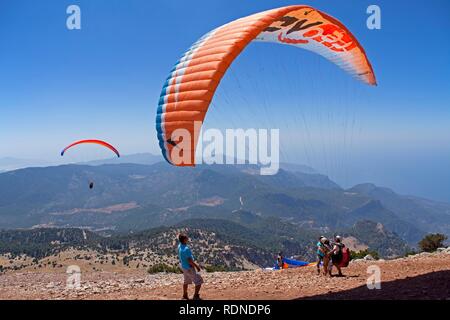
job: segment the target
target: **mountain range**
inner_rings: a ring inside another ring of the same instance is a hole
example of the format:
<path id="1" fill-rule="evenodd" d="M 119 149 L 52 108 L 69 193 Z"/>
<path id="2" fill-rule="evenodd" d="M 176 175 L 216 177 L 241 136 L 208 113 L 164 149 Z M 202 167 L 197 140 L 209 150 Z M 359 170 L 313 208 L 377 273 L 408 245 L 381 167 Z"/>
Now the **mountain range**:
<path id="1" fill-rule="evenodd" d="M 168 165 L 144 154 L 133 156 L 121 161 L 138 163 L 126 163 L 110 164 L 110 160 L 96 163 L 36 168 L 26 168 L 0 174 L 0 229 L 48 227 L 71 228 L 86 228 L 94 231 L 113 232 L 137 232 L 161 226 L 169 226 L 193 219 L 219 219 L 247 225 L 274 218 L 282 224 L 323 233 L 347 230 L 359 222 L 368 220 L 382 225 L 412 246 L 427 233 L 436 231 L 450 235 L 450 204 L 442 203 L 410 196 L 402 196 L 389 189 L 369 184 L 361 184 L 345 190 L 326 177 L 305 166 L 282 164 L 278 174 L 271 176 L 260 176 L 258 167 L 253 165 L 200 165 L 194 168 L 181 168 Z M 93 190 L 88 187 L 90 182 L 94 183 Z"/>
<path id="2" fill-rule="evenodd" d="M 65 256 L 79 257 L 81 253 L 93 255 L 104 263 L 115 263 L 111 260 L 122 261 L 125 267 L 144 268 L 161 264 L 176 267 L 177 263 L 175 238 L 179 232 L 188 232 L 192 247 L 202 264 L 212 270 L 241 270 L 273 266 L 275 254 L 280 251 L 301 260 L 314 261 L 316 257 L 315 242 L 318 236 L 317 231 L 284 223 L 277 218 L 256 219 L 251 223 L 246 219 L 245 214 L 234 221 L 219 219 L 194 219 L 186 220 L 169 227 L 162 227 L 125 234 L 115 234 L 108 236 L 78 228 L 51 228 L 0 230 L 0 256 L 17 263 L 0 265 L 0 272 L 10 270 L 19 270 L 26 267 L 36 267 L 50 257 Z M 342 233 L 346 242 L 358 241 L 360 245 L 372 248 L 383 257 L 391 257 L 401 255 L 408 249 L 404 242 L 379 224 L 368 221 L 362 221 Z M 137 261 L 130 266 L 130 261 Z"/>

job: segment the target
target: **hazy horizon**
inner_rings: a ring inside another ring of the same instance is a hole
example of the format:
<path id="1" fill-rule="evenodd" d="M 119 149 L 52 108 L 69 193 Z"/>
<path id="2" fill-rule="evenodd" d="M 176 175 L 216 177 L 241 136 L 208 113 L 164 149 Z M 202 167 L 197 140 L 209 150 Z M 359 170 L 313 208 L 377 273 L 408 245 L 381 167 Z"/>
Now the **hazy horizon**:
<path id="1" fill-rule="evenodd" d="M 368 87 L 352 78 L 334 65 L 316 54 L 292 47 L 263 43 L 251 43 L 233 63 L 220 84 L 205 120 L 204 128 L 279 128 L 281 137 L 280 161 L 309 165 L 346 188 L 358 183 L 370 182 L 391 188 L 402 194 L 410 194 L 450 202 L 450 63 L 450 42 L 448 38 L 450 4 L 447 0 L 421 1 L 412 5 L 407 1 L 378 1 L 382 14 L 382 29 L 370 31 L 366 26 L 368 1 L 334 2 L 319 0 L 311 4 L 343 22 L 362 43 L 373 66 L 378 82 L 378 87 Z M 59 162 L 61 149 L 73 141 L 86 138 L 102 139 L 116 146 L 124 154 L 148 152 L 160 155 L 155 128 L 156 108 L 162 85 L 169 71 L 185 50 L 200 37 L 212 29 L 237 18 L 267 9 L 293 4 L 289 1 L 199 1 L 194 5 L 177 1 L 76 1 L 82 11 L 82 29 L 69 31 L 65 23 L 68 1 L 42 2 L 37 8 L 24 1 L 18 0 L 4 5 L 1 33 L 0 85 L 4 88 L 0 102 L 2 113 L 0 120 L 0 159 L 7 156 Z M 415 23 L 423 19 L 423 6 L 435 14 L 426 24 Z M 412 34 L 417 39 L 427 39 L 428 46 L 410 39 Z"/>
<path id="2" fill-rule="evenodd" d="M 347 176 L 345 181 L 335 178 L 318 168 L 305 163 L 282 161 L 289 164 L 301 165 L 310 167 L 319 173 L 325 175 L 345 189 L 347 189 L 359 184 L 370 183 L 374 184 L 380 187 L 385 187 L 391 189 L 399 194 L 407 196 L 413 196 L 426 198 L 432 200 L 450 203 L 450 198 L 447 198 L 447 190 L 443 189 L 441 193 L 433 194 L 428 188 L 424 188 L 419 185 L 410 184 L 408 179 L 399 180 L 404 183 L 396 183 L 398 175 L 405 177 L 410 169 L 410 167 L 400 171 L 397 169 L 402 167 L 401 163 L 395 164 L 384 173 L 379 171 L 376 166 L 371 168 L 363 167 L 354 167 L 353 176 Z M 0 174 L 2 171 L 2 160 L 9 158 L 22 161 L 26 164 L 23 168 L 35 166 L 38 167 L 55 166 L 67 164 L 82 164 L 85 162 L 113 160 L 117 158 L 107 155 L 109 152 L 101 151 L 102 156 L 85 156 L 67 159 L 59 157 L 44 159 L 17 159 L 13 157 L 4 157 L 0 158 Z M 437 181 L 431 181 L 433 177 L 427 176 L 423 173 L 414 177 L 419 181 L 426 181 L 428 185 Z M 149 152 L 142 152 L 138 153 L 123 154 L 122 158 L 139 155 L 147 155 L 156 157 L 160 156 Z M 409 167 L 417 165 L 414 163 L 409 163 Z M 391 176 L 397 171 L 397 177 Z M 164 158 L 159 160 L 164 163 Z M 10 169 L 5 171 L 11 171 L 16 169 Z M 435 186 L 438 190 L 439 185 Z M 29 164 L 31 161 L 32 165 Z"/>

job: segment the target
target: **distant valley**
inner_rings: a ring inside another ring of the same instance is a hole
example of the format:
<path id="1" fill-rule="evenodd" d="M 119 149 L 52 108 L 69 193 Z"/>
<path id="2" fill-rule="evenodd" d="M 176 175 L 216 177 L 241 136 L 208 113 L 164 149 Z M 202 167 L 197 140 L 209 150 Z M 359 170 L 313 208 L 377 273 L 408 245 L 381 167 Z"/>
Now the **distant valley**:
<path id="1" fill-rule="evenodd" d="M 261 265 L 268 263 L 268 257 L 280 250 L 309 259 L 313 258 L 314 242 L 319 234 L 346 234 L 367 247 L 378 250 L 383 256 L 398 256 L 416 244 L 427 233 L 436 231 L 450 235 L 450 205 L 420 198 L 399 195 L 389 189 L 378 187 L 372 184 L 362 184 L 346 190 L 328 178 L 307 167 L 283 164 L 278 174 L 271 176 L 259 176 L 257 166 L 247 165 L 200 165 L 195 168 L 177 168 L 162 162 L 150 164 L 125 163 L 113 164 L 107 162 L 22 169 L 0 173 L 0 229 L 79 228 L 94 232 L 100 236 L 115 237 L 137 234 L 158 228 L 171 228 L 190 227 L 226 238 L 226 245 L 242 244 L 242 248 L 259 248 L 262 261 L 251 254 L 244 259 L 250 264 Z M 146 156 L 141 155 L 128 160 L 139 162 L 149 161 Z M 92 191 L 87 185 L 92 181 L 95 185 Z M 237 268 L 238 262 L 228 264 Z"/>

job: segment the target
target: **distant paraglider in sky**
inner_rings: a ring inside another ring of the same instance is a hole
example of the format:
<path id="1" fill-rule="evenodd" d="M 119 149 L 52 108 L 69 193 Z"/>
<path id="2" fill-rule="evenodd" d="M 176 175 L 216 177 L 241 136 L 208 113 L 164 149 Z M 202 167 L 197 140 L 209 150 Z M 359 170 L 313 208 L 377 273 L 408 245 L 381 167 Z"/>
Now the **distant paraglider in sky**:
<path id="1" fill-rule="evenodd" d="M 90 139 L 88 140 L 81 140 L 74 142 L 66 147 L 61 151 L 61 156 L 64 156 L 65 152 L 69 149 L 77 145 L 84 144 L 95 144 L 100 145 L 109 149 L 114 152 L 117 156 L 118 157 L 120 157 L 120 155 L 117 149 L 115 148 L 110 144 L 106 142 L 101 140 L 96 140 Z"/>
<path id="2" fill-rule="evenodd" d="M 161 93 L 157 110 L 156 123 L 157 134 L 162 154 L 169 163 L 178 166 L 195 166 L 195 151 L 199 135 L 200 127 L 197 123 L 203 123 L 205 117 L 216 90 L 222 78 L 233 61 L 245 48 L 251 41 L 272 42 L 294 46 L 315 52 L 329 60 L 357 79 L 369 85 L 376 85 L 376 79 L 371 65 L 362 46 L 348 29 L 340 22 L 327 14 L 308 6 L 294 5 L 257 13 L 228 23 L 209 32 L 191 46 L 174 66 L 165 82 Z M 183 156 L 181 163 L 172 158 L 172 151 L 180 152 L 179 142 L 174 133 L 179 129 L 187 130 L 192 138 L 189 145 L 191 150 L 186 150 L 190 157 L 187 162 Z"/>
<path id="3" fill-rule="evenodd" d="M 120 157 L 120 154 L 117 149 L 110 144 L 104 141 L 100 140 L 88 139 L 90 140 L 81 140 L 74 142 L 66 147 L 61 151 L 61 157 L 62 155 L 63 157 L 67 150 L 75 146 L 82 144 L 94 144 L 99 145 L 105 147 L 109 149 L 117 155 L 117 157 Z M 89 189 L 93 189 L 94 185 L 94 181 L 90 181 L 89 184 Z"/>

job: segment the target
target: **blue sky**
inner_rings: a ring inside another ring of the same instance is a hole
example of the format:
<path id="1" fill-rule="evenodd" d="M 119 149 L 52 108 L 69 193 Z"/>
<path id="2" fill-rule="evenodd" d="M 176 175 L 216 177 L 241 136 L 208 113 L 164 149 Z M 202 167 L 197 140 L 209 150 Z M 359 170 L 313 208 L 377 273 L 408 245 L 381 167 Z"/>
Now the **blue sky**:
<path id="1" fill-rule="evenodd" d="M 450 4 L 447 0 L 409 1 L 302 1 L 340 19 L 356 36 L 365 48 L 375 70 L 379 86 L 370 88 L 356 81 L 321 57 L 297 48 L 253 42 L 238 58 L 223 79 L 206 120 L 205 127 L 236 127 L 281 128 L 281 160 L 308 164 L 329 175 L 345 186 L 368 181 L 391 187 L 400 192 L 450 201 L 450 36 Z M 297 3 L 292 1 L 244 1 L 240 0 L 208 1 L 124 1 L 112 0 L 62 1 L 7 0 L 0 2 L 0 158 L 8 156 L 56 161 L 63 146 L 74 140 L 91 137 L 107 140 L 120 149 L 123 154 L 141 152 L 159 153 L 154 126 L 155 110 L 162 84 L 172 66 L 182 53 L 204 33 L 231 20 L 263 10 Z M 79 4 L 82 14 L 82 30 L 69 31 L 66 27 L 66 7 L 71 4 Z M 371 4 L 379 4 L 382 15 L 382 30 L 369 30 L 366 26 L 366 7 Z"/>

